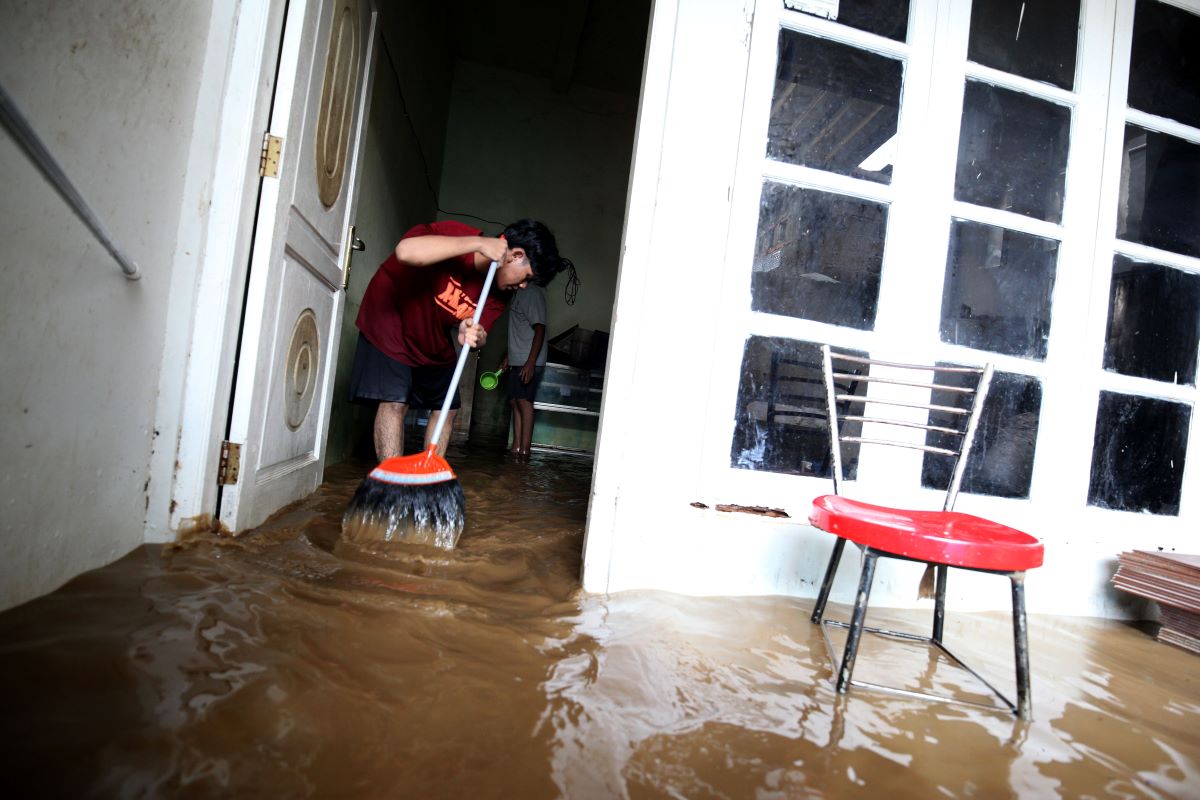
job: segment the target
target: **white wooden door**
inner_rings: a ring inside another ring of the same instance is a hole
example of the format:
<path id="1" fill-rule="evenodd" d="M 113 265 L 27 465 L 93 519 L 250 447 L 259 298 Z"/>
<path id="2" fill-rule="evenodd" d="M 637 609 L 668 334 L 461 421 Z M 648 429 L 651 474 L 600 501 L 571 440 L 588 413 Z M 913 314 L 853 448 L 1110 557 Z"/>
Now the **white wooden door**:
<path id="1" fill-rule="evenodd" d="M 241 447 L 236 481 L 223 486 L 217 511 L 222 525 L 234 533 L 254 527 L 278 508 L 313 491 L 322 478 L 341 317 L 344 306 L 343 271 L 351 254 L 348 242 L 356 204 L 360 148 L 365 135 L 377 14 L 373 0 L 294 0 L 289 4 L 270 133 L 283 137 L 278 176 L 263 179 L 227 440 Z"/>

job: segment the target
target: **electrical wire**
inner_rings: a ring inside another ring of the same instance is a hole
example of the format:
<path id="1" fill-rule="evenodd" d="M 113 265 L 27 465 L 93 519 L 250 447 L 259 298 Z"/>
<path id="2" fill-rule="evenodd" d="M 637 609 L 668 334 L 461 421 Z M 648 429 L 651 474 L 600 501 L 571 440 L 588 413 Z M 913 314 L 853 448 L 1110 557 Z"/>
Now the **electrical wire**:
<path id="1" fill-rule="evenodd" d="M 574 264 L 570 259 L 563 258 L 564 267 L 567 274 L 566 283 L 564 287 L 564 300 L 568 306 L 574 305 L 578 292 L 578 288 L 581 283 Z"/>
<path id="2" fill-rule="evenodd" d="M 408 110 L 400 74 L 394 62 L 390 48 L 386 39 L 380 30 L 380 39 L 383 49 L 395 78 L 402 113 L 407 122 L 414 139 L 421 162 L 423 172 L 427 186 L 434 200 L 436 210 L 445 215 L 464 217 L 473 219 L 496 226 L 501 229 L 505 227 L 504 223 L 463 212 L 446 210 L 441 207 L 438 193 L 434 186 L 430 175 L 428 162 L 412 117 Z"/>

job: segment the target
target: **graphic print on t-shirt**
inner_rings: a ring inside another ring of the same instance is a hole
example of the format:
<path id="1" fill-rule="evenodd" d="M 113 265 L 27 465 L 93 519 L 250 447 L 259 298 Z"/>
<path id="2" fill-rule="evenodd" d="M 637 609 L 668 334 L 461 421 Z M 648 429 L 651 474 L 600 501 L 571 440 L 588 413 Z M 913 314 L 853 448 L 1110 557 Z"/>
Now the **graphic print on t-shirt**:
<path id="1" fill-rule="evenodd" d="M 469 298 L 463 290 L 460 282 L 452 277 L 448 277 L 446 287 L 435 299 L 436 304 L 456 318 L 460 320 L 469 318 L 473 313 L 477 304 Z"/>

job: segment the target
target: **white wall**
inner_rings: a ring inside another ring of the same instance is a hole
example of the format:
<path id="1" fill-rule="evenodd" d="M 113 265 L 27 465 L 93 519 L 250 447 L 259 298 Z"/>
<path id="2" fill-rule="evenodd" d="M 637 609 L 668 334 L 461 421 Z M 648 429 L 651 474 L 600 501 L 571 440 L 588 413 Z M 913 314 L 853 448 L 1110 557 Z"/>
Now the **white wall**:
<path id="1" fill-rule="evenodd" d="M 5 421 L 0 431 L 0 542 L 0 607 L 10 606 L 52 589 L 75 574 L 116 559 L 141 544 L 150 495 L 152 451 L 175 446 L 170 436 L 158 435 L 154 427 L 164 345 L 181 328 L 167 313 L 175 265 L 201 254 L 180 250 L 179 231 L 203 227 L 210 184 L 203 180 L 187 181 L 189 167 L 210 167 L 213 160 L 193 151 L 194 140 L 215 126 L 222 91 L 206 64 L 222 67 L 230 38 L 225 34 L 234 19 L 234 3 L 198 4 L 180 0 L 103 3 L 78 2 L 6 2 L 0 35 L 0 80 L 113 234 L 142 269 L 142 280 L 131 283 L 5 132 L 0 135 L 0 297 L 4 306 L 0 319 L 0 411 Z M 153 481 L 169 480 L 170 474 L 154 473 Z"/>
<path id="2" fill-rule="evenodd" d="M 740 3 L 658 2 L 654 6 L 639 116 L 596 464 L 584 556 L 584 589 L 605 592 L 649 586 L 697 594 L 796 593 L 800 573 L 766 551 L 781 549 L 776 525 L 764 527 L 759 520 L 730 522 L 695 510 L 707 412 L 703 391 L 682 392 L 698 383 L 731 379 L 711 372 L 726 244 L 749 35 L 748 15 Z M 775 580 L 764 580 L 763 570 L 770 571 Z"/>

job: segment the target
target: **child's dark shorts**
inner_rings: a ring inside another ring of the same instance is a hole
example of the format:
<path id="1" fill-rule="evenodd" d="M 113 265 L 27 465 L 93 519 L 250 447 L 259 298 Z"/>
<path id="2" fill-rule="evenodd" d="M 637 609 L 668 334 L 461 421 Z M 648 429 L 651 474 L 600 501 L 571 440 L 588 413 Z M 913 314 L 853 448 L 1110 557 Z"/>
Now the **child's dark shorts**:
<path id="1" fill-rule="evenodd" d="M 545 369 L 544 367 L 535 367 L 532 379 L 528 384 L 522 383 L 520 375 L 522 368 L 509 366 L 508 371 L 508 390 L 510 400 L 526 400 L 531 402 L 535 400 L 536 391 L 541 382 Z"/>
<path id="2" fill-rule="evenodd" d="M 360 332 L 350 382 L 349 401 L 362 403 L 385 402 L 404 403 L 415 409 L 440 409 L 453 376 L 454 366 L 436 366 L 412 367 L 389 357 L 373 345 Z M 460 399 L 456 389 L 449 408 L 456 409 L 460 407 Z"/>

